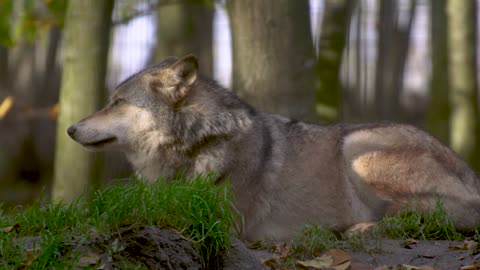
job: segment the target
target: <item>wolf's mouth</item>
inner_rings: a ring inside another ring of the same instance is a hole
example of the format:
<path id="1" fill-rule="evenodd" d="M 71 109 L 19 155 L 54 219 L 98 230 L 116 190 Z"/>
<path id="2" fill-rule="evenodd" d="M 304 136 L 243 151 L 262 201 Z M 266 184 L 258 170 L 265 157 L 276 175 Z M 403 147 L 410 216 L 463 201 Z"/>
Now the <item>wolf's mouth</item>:
<path id="1" fill-rule="evenodd" d="M 85 145 L 83 146 L 96 147 L 110 143 L 115 141 L 118 139 L 115 137 L 110 137 L 97 141 L 83 144 Z"/>

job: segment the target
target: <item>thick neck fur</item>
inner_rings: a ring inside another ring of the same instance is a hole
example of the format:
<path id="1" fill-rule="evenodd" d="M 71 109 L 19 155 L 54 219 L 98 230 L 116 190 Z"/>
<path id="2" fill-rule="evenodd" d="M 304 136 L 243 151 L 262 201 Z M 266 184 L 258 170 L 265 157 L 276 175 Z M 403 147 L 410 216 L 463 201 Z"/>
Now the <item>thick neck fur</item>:
<path id="1" fill-rule="evenodd" d="M 199 78 L 194 84 L 186 100 L 178 107 L 172 109 L 171 118 L 169 122 L 171 126 L 165 128 L 170 130 L 169 138 L 166 142 L 157 138 L 161 135 L 164 127 L 158 127 L 145 135 L 144 143 L 133 152 L 127 155 L 137 172 L 143 177 L 150 181 L 154 181 L 159 177 L 171 177 L 180 171 L 192 174 L 214 171 L 222 174 L 225 169 L 227 156 L 227 148 L 229 143 L 250 130 L 253 125 L 253 115 L 255 111 L 248 105 L 239 99 L 232 93 L 220 87 L 210 80 Z M 221 103 L 215 100 L 222 99 Z"/>

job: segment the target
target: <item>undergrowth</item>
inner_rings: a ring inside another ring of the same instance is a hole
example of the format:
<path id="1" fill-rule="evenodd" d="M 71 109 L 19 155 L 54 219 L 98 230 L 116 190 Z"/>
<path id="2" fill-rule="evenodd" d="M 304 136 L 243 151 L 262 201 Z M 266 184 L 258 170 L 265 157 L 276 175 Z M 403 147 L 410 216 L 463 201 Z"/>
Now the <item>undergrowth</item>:
<path id="1" fill-rule="evenodd" d="M 452 221 L 448 217 L 441 201 L 437 199 L 435 207 L 431 213 L 423 213 L 407 209 L 394 216 L 383 218 L 376 230 L 376 232 L 387 237 L 392 238 L 408 239 L 408 238 L 424 240 L 463 240 L 465 236 L 456 230 Z"/>
<path id="2" fill-rule="evenodd" d="M 371 239 L 379 241 L 384 238 L 401 239 L 440 240 L 463 240 L 466 236 L 456 230 L 452 222 L 448 217 L 441 201 L 437 199 L 435 207 L 431 212 L 423 213 L 412 210 L 408 207 L 397 215 L 383 218 L 373 229 L 364 233 L 356 233 L 348 236 L 343 236 L 323 226 L 313 225 L 305 226 L 301 233 L 300 232 L 290 244 L 291 251 L 289 256 L 296 259 L 302 259 L 306 257 L 318 256 L 322 252 L 339 246 L 351 248 L 355 250 L 365 250 L 365 241 Z M 476 233 L 478 236 L 478 229 Z"/>
<path id="3" fill-rule="evenodd" d="M 13 269 L 19 269 L 28 261 L 30 269 L 42 269 L 46 268 L 67 269 L 74 267 L 59 259 L 67 257 L 63 253 L 65 240 L 74 234 L 88 235 L 94 229 L 102 234 L 113 233 L 125 225 L 149 225 L 173 228 L 179 231 L 186 237 L 191 240 L 200 252 L 205 266 L 210 256 L 223 252 L 230 244 L 230 233 L 236 218 L 231 206 L 231 195 L 228 186 L 219 187 L 214 185 L 214 174 L 185 180 L 180 177 L 167 182 L 159 181 L 150 184 L 134 179 L 126 184 L 110 186 L 93 192 L 87 196 L 82 196 L 70 204 L 37 202 L 31 207 L 21 212 L 14 214 L 0 213 L 0 227 L 5 231 L 0 233 L 0 268 Z M 33 249 L 26 249 L 22 239 L 27 239 L 33 237 L 41 237 L 40 246 Z M 29 257 L 35 258 L 29 261 Z"/>

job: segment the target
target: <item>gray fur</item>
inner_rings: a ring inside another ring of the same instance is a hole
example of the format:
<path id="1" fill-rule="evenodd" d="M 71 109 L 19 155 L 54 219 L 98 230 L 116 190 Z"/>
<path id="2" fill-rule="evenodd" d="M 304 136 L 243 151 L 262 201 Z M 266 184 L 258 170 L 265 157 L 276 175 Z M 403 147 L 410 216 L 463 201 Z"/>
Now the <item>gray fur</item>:
<path id="1" fill-rule="evenodd" d="M 251 241 L 259 239 L 278 241 L 288 240 L 305 224 L 323 224 L 340 231 L 358 223 L 377 220 L 386 215 L 399 211 L 405 203 L 413 201 L 418 210 L 431 210 L 437 196 L 443 200 L 448 214 L 459 227 L 471 229 L 480 223 L 480 182 L 470 167 L 452 151 L 430 135 L 412 126 L 388 123 L 351 125 L 344 124 L 323 126 L 295 121 L 278 115 L 259 112 L 230 92 L 198 74 L 196 59 L 190 55 L 182 59 L 169 58 L 158 65 L 139 73 L 117 87 L 109 104 L 103 109 L 69 128 L 70 137 L 93 151 L 118 150 L 124 152 L 137 170 L 148 181 L 154 181 L 161 176 L 169 177 L 180 171 L 195 174 L 210 171 L 219 172 L 218 183 L 230 178 L 235 198 L 236 207 L 243 216 L 245 224 L 241 237 Z"/>

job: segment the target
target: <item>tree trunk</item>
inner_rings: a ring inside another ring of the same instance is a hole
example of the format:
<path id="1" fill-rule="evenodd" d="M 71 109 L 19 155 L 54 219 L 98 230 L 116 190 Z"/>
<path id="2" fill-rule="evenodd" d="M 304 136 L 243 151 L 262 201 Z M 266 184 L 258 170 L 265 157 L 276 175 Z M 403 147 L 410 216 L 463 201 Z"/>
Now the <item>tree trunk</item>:
<path id="1" fill-rule="evenodd" d="M 450 121 L 450 144 L 453 149 L 469 162 L 474 169 L 480 169 L 480 163 L 478 150 L 480 141 L 479 132 L 479 122 L 477 102 L 476 79 L 476 1 L 468 1 L 448 0 L 447 4 L 448 26 L 449 65 L 450 97 L 449 95 L 451 112 Z"/>
<path id="2" fill-rule="evenodd" d="M 200 69 L 201 73 L 211 77 L 213 72 L 213 17 L 214 11 L 213 7 L 191 0 L 189 1 L 183 1 L 176 3 L 161 5 L 159 8 L 157 23 L 157 45 L 154 52 L 153 62 L 157 63 L 169 56 L 175 56 L 180 57 L 192 53 L 196 55 L 199 60 Z"/>
<path id="3" fill-rule="evenodd" d="M 320 109 L 319 115 L 323 122 L 331 122 L 337 120 L 341 102 L 341 97 L 340 80 L 339 80 L 342 55 L 345 47 L 348 28 L 350 22 L 353 4 L 351 0 L 342 0 L 340 1 L 330 0 L 325 1 L 324 13 L 322 23 L 322 28 L 320 32 L 318 44 L 318 59 L 315 70 L 318 81 L 316 88 L 317 103 L 320 108 L 326 106 L 327 112 L 323 113 Z M 327 111 L 335 112 L 335 115 L 328 115 Z"/>
<path id="4" fill-rule="evenodd" d="M 403 81 L 406 62 L 408 53 L 411 28 L 415 12 L 416 5 L 416 1 L 412 0 L 407 23 L 403 29 L 399 24 L 398 19 L 398 2 L 394 0 L 381 0 L 380 5 L 379 34 L 378 43 L 378 50 L 376 66 L 375 93 L 378 119 L 393 120 L 400 120 L 401 110 L 399 102 L 400 98 L 400 94 L 403 88 Z"/>
<path id="5" fill-rule="evenodd" d="M 448 144 L 449 140 L 449 112 L 448 87 L 449 83 L 448 76 L 447 43 L 447 18 L 445 10 L 446 6 L 446 0 L 431 0 L 430 12 L 431 26 L 431 44 L 432 72 L 430 86 L 430 98 L 429 109 L 427 115 L 427 127 L 433 134 L 443 142 Z"/>
<path id="6" fill-rule="evenodd" d="M 71 201 L 87 189 L 91 179 L 95 178 L 100 170 L 95 167 L 95 157 L 69 138 L 66 133 L 67 127 L 96 110 L 102 101 L 103 97 L 105 76 L 109 43 L 111 16 L 114 0 L 99 1 L 93 0 L 70 0 L 67 12 L 63 46 L 64 59 L 60 98 L 60 113 L 57 125 L 57 138 L 54 180 L 52 195 L 54 201 Z"/>
<path id="7" fill-rule="evenodd" d="M 315 61 L 310 29 L 308 0 L 262 0 L 244 0 L 240 1 L 230 0 L 228 4 L 232 33 L 233 59 L 233 90 L 260 110 L 277 113 L 304 120 L 316 121 L 314 82 L 314 69 Z"/>
<path id="8" fill-rule="evenodd" d="M 0 62 L 0 100 L 4 100 L 2 99 L 7 95 L 9 91 L 8 91 L 10 83 L 9 80 L 9 75 L 8 56 L 9 56 L 8 52 L 8 48 L 1 45 L 0 46 L 0 59 L 4 59 Z"/>

